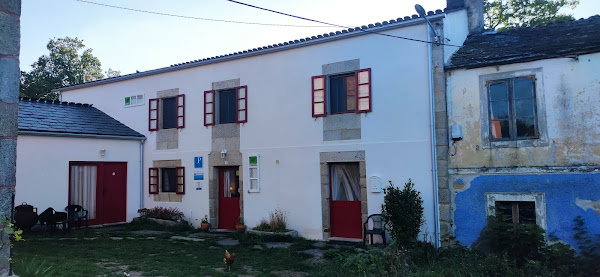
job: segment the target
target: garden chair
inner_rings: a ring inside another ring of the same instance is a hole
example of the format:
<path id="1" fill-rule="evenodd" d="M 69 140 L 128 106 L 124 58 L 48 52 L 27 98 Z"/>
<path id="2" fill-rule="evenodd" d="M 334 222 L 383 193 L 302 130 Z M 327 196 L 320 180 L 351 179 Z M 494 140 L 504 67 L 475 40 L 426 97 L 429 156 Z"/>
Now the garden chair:
<path id="1" fill-rule="evenodd" d="M 371 214 L 364 223 L 363 228 L 363 232 L 364 236 L 363 238 L 363 242 L 366 246 L 366 241 L 367 235 L 370 235 L 370 244 L 373 245 L 373 235 L 379 235 L 382 237 L 384 246 L 386 244 L 386 240 L 385 227 L 387 223 L 384 218 L 381 214 Z"/>
<path id="2" fill-rule="evenodd" d="M 82 225 L 82 220 L 85 220 L 86 227 L 88 227 L 89 226 L 88 221 L 88 211 L 83 208 L 82 206 L 78 205 L 68 205 L 65 209 L 66 212 L 67 210 L 67 220 L 69 223 L 68 228 L 70 229 L 71 228 L 73 223 L 76 222 L 79 229 Z"/>
<path id="3" fill-rule="evenodd" d="M 46 231 L 52 231 L 56 230 L 57 224 L 61 224 L 64 232 L 67 226 L 67 213 L 61 212 L 56 212 L 53 208 L 49 207 L 43 212 L 39 216 L 39 220 L 40 224 L 44 229 Z"/>

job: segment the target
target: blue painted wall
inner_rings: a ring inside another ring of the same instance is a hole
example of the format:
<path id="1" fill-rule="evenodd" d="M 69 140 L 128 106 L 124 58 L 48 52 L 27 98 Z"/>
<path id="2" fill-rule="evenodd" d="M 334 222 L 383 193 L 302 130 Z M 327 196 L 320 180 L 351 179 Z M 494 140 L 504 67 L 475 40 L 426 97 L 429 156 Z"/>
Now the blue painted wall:
<path id="1" fill-rule="evenodd" d="M 456 208 L 454 215 L 456 227 L 455 231 L 456 239 L 463 245 L 469 246 L 476 241 L 485 225 L 486 219 L 485 192 L 523 192 L 527 193 L 538 192 L 545 193 L 546 205 L 547 235 L 554 235 L 564 242 L 576 247 L 576 242 L 573 236 L 574 218 L 581 214 L 591 235 L 600 234 L 600 215 L 589 208 L 586 212 L 575 204 L 576 198 L 591 200 L 600 200 L 600 173 L 587 173 L 583 174 L 551 174 L 529 175 L 483 175 L 475 178 L 470 184 L 470 188 L 458 193 L 455 198 Z"/>

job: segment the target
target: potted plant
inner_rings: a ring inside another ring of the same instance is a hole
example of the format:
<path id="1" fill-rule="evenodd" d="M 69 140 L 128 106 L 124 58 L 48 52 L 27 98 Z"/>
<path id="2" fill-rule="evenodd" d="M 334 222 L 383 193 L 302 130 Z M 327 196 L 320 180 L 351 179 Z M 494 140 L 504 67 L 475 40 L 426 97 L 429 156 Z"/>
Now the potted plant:
<path id="1" fill-rule="evenodd" d="M 242 233 L 246 231 L 247 226 L 244 224 L 244 220 L 242 216 L 240 216 L 237 223 L 236 228 L 237 231 Z"/>
<path id="2" fill-rule="evenodd" d="M 205 217 L 202 219 L 201 224 L 201 230 L 204 231 L 208 231 L 210 227 L 210 222 L 208 221 L 208 217 L 206 214 Z"/>

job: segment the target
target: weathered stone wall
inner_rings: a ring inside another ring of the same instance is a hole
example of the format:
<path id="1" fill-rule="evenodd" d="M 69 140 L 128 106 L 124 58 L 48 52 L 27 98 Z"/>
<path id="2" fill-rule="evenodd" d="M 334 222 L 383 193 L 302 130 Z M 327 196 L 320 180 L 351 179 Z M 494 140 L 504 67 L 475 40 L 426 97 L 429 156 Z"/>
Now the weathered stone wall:
<path id="1" fill-rule="evenodd" d="M 0 120 L 0 218 L 11 218 L 12 214 L 13 202 L 16 180 L 16 153 L 17 135 L 18 127 L 17 123 L 19 84 L 19 78 L 20 24 L 21 0 L 2 0 L 0 4 Z M 3 232 L 0 234 L 2 241 L 2 248 L 0 248 L 0 275 L 4 276 L 8 274 L 10 270 L 10 264 L 8 259 L 10 255 L 10 248 L 8 245 L 8 235 Z"/>

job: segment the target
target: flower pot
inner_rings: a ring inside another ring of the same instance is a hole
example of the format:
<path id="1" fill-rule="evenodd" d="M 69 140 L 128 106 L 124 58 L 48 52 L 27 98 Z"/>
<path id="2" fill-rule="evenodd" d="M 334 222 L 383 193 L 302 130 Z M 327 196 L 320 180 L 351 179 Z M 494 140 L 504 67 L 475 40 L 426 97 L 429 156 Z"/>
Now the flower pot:
<path id="1" fill-rule="evenodd" d="M 201 230 L 204 231 L 208 231 L 210 227 L 210 223 L 201 223 Z"/>
<path id="2" fill-rule="evenodd" d="M 246 225 L 236 225 L 236 230 L 241 233 L 245 232 L 247 227 Z"/>

